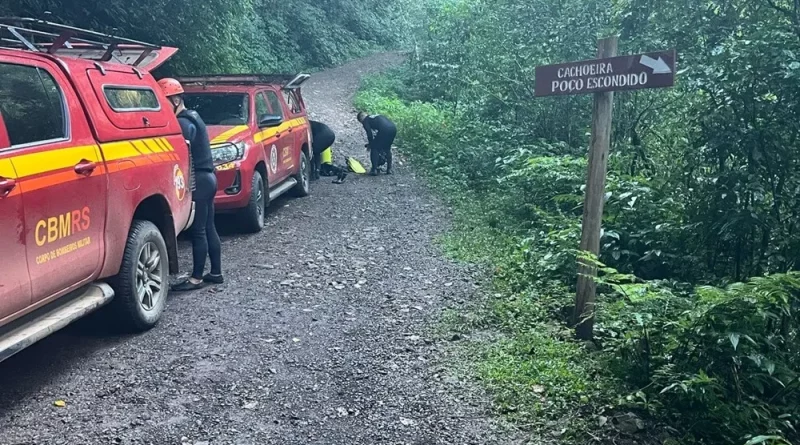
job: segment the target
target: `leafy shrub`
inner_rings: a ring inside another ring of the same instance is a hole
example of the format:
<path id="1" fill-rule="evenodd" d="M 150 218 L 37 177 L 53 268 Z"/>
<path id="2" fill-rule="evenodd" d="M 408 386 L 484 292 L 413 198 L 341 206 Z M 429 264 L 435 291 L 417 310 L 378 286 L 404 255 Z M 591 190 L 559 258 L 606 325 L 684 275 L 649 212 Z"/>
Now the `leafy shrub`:
<path id="1" fill-rule="evenodd" d="M 496 409 L 539 431 L 556 424 L 568 426 L 564 440 L 581 441 L 585 430 L 593 428 L 582 410 L 635 410 L 657 423 L 670 425 L 686 443 L 787 443 L 798 440 L 796 429 L 800 401 L 798 323 L 800 274 L 777 274 L 723 287 L 686 285 L 673 276 L 701 276 L 692 248 L 677 248 L 690 240 L 682 217 L 688 210 L 672 191 L 653 179 L 611 171 L 608 178 L 602 259 L 623 272 L 605 266 L 600 281 L 596 333 L 601 350 L 593 354 L 574 342 L 566 325 L 574 295 L 585 162 L 562 143 L 526 138 L 509 146 L 510 133 L 489 123 L 478 124 L 440 104 L 404 100 L 402 76 L 383 80 L 371 80 L 355 101 L 359 107 L 388 115 L 399 124 L 400 144 L 454 208 L 456 229 L 445 238 L 446 249 L 461 259 L 488 263 L 494 269 L 494 294 L 488 305 L 490 317 L 481 317 L 501 330 L 502 338 L 483 347 L 476 373 L 496 395 Z M 635 276 L 666 279 L 645 281 Z"/>
<path id="2" fill-rule="evenodd" d="M 736 283 L 727 288 L 701 287 L 689 295 L 676 295 L 672 289 L 653 282 L 636 283 L 610 269 L 610 275 L 604 278 L 616 291 L 614 296 L 608 296 L 600 306 L 598 331 L 617 370 L 628 377 L 629 383 L 641 385 L 643 397 L 653 414 L 665 414 L 696 438 L 726 443 L 743 442 L 745 437 L 754 433 L 765 433 L 798 439 L 796 428 L 800 412 L 799 370 L 800 366 L 800 344 L 798 338 L 800 295 L 800 273 L 781 274 L 756 278 L 746 283 Z"/>

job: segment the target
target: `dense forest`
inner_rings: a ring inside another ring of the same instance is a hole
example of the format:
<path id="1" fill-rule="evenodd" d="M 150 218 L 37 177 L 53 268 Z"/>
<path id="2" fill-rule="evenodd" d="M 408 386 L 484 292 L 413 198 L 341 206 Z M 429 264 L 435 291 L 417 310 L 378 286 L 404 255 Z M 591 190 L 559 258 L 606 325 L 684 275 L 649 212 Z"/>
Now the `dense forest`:
<path id="1" fill-rule="evenodd" d="M 334 65 L 371 50 L 396 47 L 406 42 L 413 23 L 419 23 L 412 8 L 408 8 L 404 0 L 390 1 L 323 0 L 319 1 L 297 0 L 282 2 L 275 0 L 212 0 L 196 2 L 185 0 L 147 0 L 134 3 L 122 0 L 73 0 L 4 0 L 1 15 L 41 18 L 148 42 L 179 47 L 180 51 L 172 61 L 163 68 L 163 74 L 211 73 L 290 72 Z"/>
<path id="2" fill-rule="evenodd" d="M 475 336 L 472 369 L 493 394 L 495 409 L 545 443 L 800 444 L 800 315 L 800 154 L 800 0 L 419 0 L 363 1 L 185 0 L 107 1 L 6 0 L 4 14 L 42 17 L 181 48 L 179 55 L 163 69 L 168 73 L 290 71 L 333 65 L 371 50 L 406 47 L 413 50 L 406 66 L 366 82 L 355 103 L 362 110 L 388 115 L 399 125 L 399 145 L 455 210 L 455 226 L 442 243 L 455 258 L 485 264 L 495 278 L 483 306 L 446 314 L 446 323 L 462 332 L 500 331 L 499 335 Z M 595 57 L 597 38 L 618 34 L 621 54 L 677 49 L 679 71 L 674 89 L 616 93 L 601 251 L 595 341 L 577 342 L 571 329 L 591 114 L 591 97 L 534 98 L 534 67 Z"/>
<path id="3" fill-rule="evenodd" d="M 398 122 L 404 150 L 420 165 L 456 209 L 456 229 L 444 242 L 457 258 L 489 264 L 495 271 L 495 288 L 484 309 L 473 314 L 453 313 L 449 317 L 468 331 L 499 327 L 503 336 L 477 348 L 478 375 L 496 396 L 494 407 L 532 430 L 559 441 L 620 443 L 798 443 L 800 345 L 798 337 L 800 278 L 796 273 L 800 239 L 800 124 L 796 115 L 800 101 L 800 2 L 787 0 L 567 0 L 563 1 L 449 0 L 429 6 L 419 52 L 405 68 L 366 83 L 356 102 L 359 107 L 391 116 Z M 576 343 L 569 327 L 575 289 L 592 96 L 534 98 L 534 67 L 595 57 L 597 38 L 618 34 L 621 54 L 677 48 L 679 71 L 674 89 L 616 93 L 602 240 L 595 342 Z"/>

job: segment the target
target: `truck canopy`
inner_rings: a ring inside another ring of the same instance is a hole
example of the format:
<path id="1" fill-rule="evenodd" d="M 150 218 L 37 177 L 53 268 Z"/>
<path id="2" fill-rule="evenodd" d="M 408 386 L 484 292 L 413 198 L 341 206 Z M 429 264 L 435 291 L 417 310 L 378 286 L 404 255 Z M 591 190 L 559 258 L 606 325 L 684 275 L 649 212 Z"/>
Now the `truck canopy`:
<path id="1" fill-rule="evenodd" d="M 160 46 L 134 40 L 30 18 L 0 18 L 0 47 L 43 53 L 58 57 L 68 57 L 128 65 L 138 69 L 151 71 L 163 64 L 177 52 L 177 48 Z"/>

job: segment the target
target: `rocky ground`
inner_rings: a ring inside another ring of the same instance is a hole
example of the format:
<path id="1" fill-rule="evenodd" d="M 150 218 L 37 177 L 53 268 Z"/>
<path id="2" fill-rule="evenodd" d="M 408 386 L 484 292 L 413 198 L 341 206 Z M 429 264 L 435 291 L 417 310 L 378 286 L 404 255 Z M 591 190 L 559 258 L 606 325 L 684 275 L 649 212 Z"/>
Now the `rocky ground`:
<path id="1" fill-rule="evenodd" d="M 327 177 L 314 184 L 311 198 L 278 200 L 269 211 L 267 229 L 257 235 L 225 234 L 223 241 L 225 285 L 185 295 L 171 295 L 163 321 L 153 331 L 137 336 L 112 335 L 89 319 L 72 326 L 0 364 L 0 444 L 367 444 L 482 444 L 511 443 L 487 417 L 485 401 L 473 389 L 453 376 L 444 357 L 453 339 L 430 334 L 443 308 L 465 303 L 478 286 L 477 275 L 443 258 L 433 241 L 448 223 L 447 213 L 406 165 L 399 165 L 395 176 L 349 177 L 344 185 L 333 185 Z M 355 120 L 351 99 L 362 75 L 381 70 L 398 62 L 399 55 L 378 55 L 315 75 L 303 91 L 313 117 L 326 122 L 337 132 L 336 157 L 351 153 L 367 162 L 362 131 Z M 183 269 L 189 268 L 189 245 L 182 245 Z M 64 400 L 66 407 L 53 406 L 56 400 Z"/>

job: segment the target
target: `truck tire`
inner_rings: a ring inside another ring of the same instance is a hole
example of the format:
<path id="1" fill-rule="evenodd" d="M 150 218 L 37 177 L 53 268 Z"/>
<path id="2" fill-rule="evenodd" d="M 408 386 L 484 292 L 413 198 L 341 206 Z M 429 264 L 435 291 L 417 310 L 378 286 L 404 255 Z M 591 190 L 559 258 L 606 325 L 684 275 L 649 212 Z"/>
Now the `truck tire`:
<path id="1" fill-rule="evenodd" d="M 129 233 L 120 271 L 111 284 L 115 291 L 115 296 L 111 303 L 119 322 L 134 331 L 145 331 L 155 326 L 160 318 L 165 307 L 169 286 L 169 271 L 167 247 L 162 235 L 159 230 L 152 222 L 143 220 L 134 220 Z"/>
<path id="2" fill-rule="evenodd" d="M 265 213 L 267 205 L 268 194 L 266 192 L 264 181 L 260 173 L 254 172 L 252 183 L 251 195 L 247 206 L 241 212 L 241 224 L 244 231 L 250 233 L 257 233 L 263 229 L 265 222 Z"/>
<path id="3" fill-rule="evenodd" d="M 297 182 L 292 191 L 295 196 L 300 197 L 307 197 L 310 193 L 310 181 L 311 165 L 305 152 L 301 150 L 300 163 L 300 167 L 297 173 L 294 177 L 297 181 Z"/>

